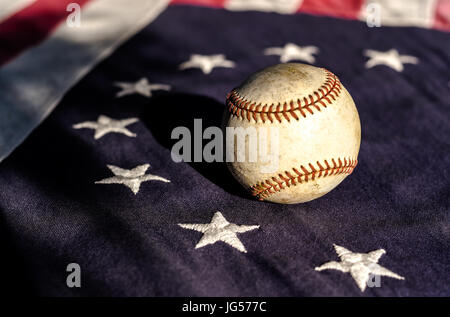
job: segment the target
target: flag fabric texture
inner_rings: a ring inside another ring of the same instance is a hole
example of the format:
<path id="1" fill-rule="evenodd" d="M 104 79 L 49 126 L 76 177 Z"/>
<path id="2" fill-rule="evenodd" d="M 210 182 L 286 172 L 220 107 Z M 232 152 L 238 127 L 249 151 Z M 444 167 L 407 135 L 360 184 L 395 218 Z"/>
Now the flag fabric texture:
<path id="1" fill-rule="evenodd" d="M 100 0 L 80 1 L 80 27 L 70 27 L 67 21 L 69 1 L 35 0 L 3 5 L 0 15 L 0 159 L 0 246 L 3 252 L 1 267 L 6 276 L 3 285 L 13 293 L 55 296 L 450 296 L 450 140 L 450 44 L 449 1 L 410 1 L 402 6 L 385 1 L 177 1 L 106 1 Z M 301 62 L 326 68 L 336 74 L 354 99 L 361 119 L 362 139 L 357 168 L 344 182 L 324 197 L 304 204 L 282 205 L 256 201 L 232 177 L 222 162 L 174 162 L 171 155 L 173 128 L 184 126 L 193 131 L 194 119 L 202 119 L 203 128 L 221 126 L 226 94 L 254 72 L 279 62 Z M 373 2 L 381 12 L 381 27 L 368 27 L 366 7 Z M 67 286 L 71 262 L 80 265 L 81 288 Z"/>

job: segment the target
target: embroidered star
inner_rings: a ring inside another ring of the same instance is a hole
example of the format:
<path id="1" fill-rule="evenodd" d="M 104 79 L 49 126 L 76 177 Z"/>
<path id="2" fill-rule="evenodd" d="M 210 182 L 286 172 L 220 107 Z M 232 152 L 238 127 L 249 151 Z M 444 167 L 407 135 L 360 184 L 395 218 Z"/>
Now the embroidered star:
<path id="1" fill-rule="evenodd" d="M 112 165 L 106 165 L 112 171 L 115 176 L 98 181 L 95 182 L 95 184 L 122 184 L 130 188 L 132 192 L 136 195 L 139 191 L 140 187 L 143 182 L 154 180 L 168 183 L 170 181 L 162 177 L 155 175 L 145 173 L 150 166 L 149 164 L 143 164 L 145 165 L 140 165 L 130 170 L 125 169 Z"/>
<path id="2" fill-rule="evenodd" d="M 137 136 L 125 127 L 138 121 L 138 118 L 130 118 L 122 120 L 116 120 L 108 117 L 104 115 L 100 115 L 96 122 L 90 121 L 80 123 L 73 125 L 73 129 L 78 129 L 87 128 L 95 130 L 94 139 L 98 139 L 109 133 L 121 133 L 127 136 L 131 137 L 135 137 Z"/>
<path id="3" fill-rule="evenodd" d="M 152 84 L 148 82 L 147 78 L 142 78 L 136 82 L 115 82 L 114 85 L 120 87 L 122 90 L 117 93 L 115 97 L 123 97 L 123 96 L 137 93 L 146 97 L 152 97 L 152 91 L 157 90 L 170 90 L 171 87 L 169 85 L 159 84 Z"/>
<path id="4" fill-rule="evenodd" d="M 179 226 L 183 228 L 197 231 L 203 233 L 202 237 L 195 247 L 196 249 L 211 244 L 222 241 L 242 252 L 246 253 L 247 251 L 242 243 L 237 236 L 237 233 L 242 233 L 253 230 L 258 229 L 260 225 L 245 226 L 247 225 L 238 225 L 228 222 L 224 217 L 221 212 L 216 212 L 209 224 L 179 224 Z"/>
<path id="5" fill-rule="evenodd" d="M 221 54 L 213 55 L 204 55 L 192 54 L 189 60 L 181 64 L 180 64 L 179 68 L 182 70 L 190 68 L 200 68 L 204 74 L 208 74 L 216 67 L 220 67 L 233 68 L 236 64 L 232 61 L 225 59 L 225 55 Z"/>
<path id="6" fill-rule="evenodd" d="M 315 268 L 316 271 L 320 271 L 330 269 L 338 270 L 345 273 L 350 273 L 357 284 L 361 291 L 365 290 L 368 281 L 371 275 L 385 276 L 401 280 L 405 278 L 377 264 L 378 261 L 381 256 L 387 252 L 383 249 L 380 249 L 366 253 L 354 253 L 341 246 L 334 245 L 335 250 L 341 260 L 341 262 L 332 261 Z"/>
<path id="7" fill-rule="evenodd" d="M 419 60 L 418 58 L 413 56 L 407 55 L 400 55 L 396 49 L 392 49 L 385 52 L 373 50 L 368 49 L 364 51 L 365 56 L 369 57 L 369 60 L 365 63 L 366 68 L 371 68 L 378 65 L 384 65 L 390 67 L 398 72 L 402 72 L 404 69 L 404 64 L 418 64 Z"/>
<path id="8" fill-rule="evenodd" d="M 265 55 L 280 55 L 280 62 L 284 63 L 288 62 L 292 60 L 298 60 L 305 61 L 311 64 L 315 62 L 315 58 L 312 54 L 317 54 L 319 51 L 318 47 L 314 46 L 306 46 L 302 47 L 292 43 L 288 43 L 283 47 L 274 47 L 265 49 L 264 52 Z"/>

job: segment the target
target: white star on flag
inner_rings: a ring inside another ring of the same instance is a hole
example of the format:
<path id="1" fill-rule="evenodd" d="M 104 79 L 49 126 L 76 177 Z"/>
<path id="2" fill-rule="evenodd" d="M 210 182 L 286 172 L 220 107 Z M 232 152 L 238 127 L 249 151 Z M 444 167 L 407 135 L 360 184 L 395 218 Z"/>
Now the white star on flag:
<path id="1" fill-rule="evenodd" d="M 312 64 L 315 62 L 315 58 L 312 54 L 318 54 L 319 48 L 315 46 L 306 46 L 302 47 L 292 43 L 288 43 L 283 47 L 275 47 L 267 48 L 263 51 L 265 55 L 280 55 L 280 62 L 284 63 L 288 62 L 292 60 L 298 60 L 305 61 Z"/>
<path id="2" fill-rule="evenodd" d="M 365 56 L 369 57 L 369 60 L 365 63 L 366 68 L 371 68 L 378 65 L 384 65 L 390 67 L 398 72 L 402 72 L 404 69 L 404 64 L 418 64 L 419 60 L 418 58 L 413 56 L 407 55 L 400 55 L 396 49 L 392 49 L 385 52 L 373 50 L 368 49 L 364 51 Z"/>
<path id="3" fill-rule="evenodd" d="M 104 115 L 100 115 L 96 121 L 89 121 L 83 122 L 73 125 L 73 129 L 81 129 L 86 128 L 95 130 L 94 138 L 99 139 L 105 135 L 109 133 L 120 133 L 130 137 L 136 137 L 136 134 L 130 131 L 125 127 L 138 121 L 138 118 L 131 118 L 120 120 L 116 120 Z"/>
<path id="4" fill-rule="evenodd" d="M 216 212 L 209 224 L 179 224 L 179 226 L 183 228 L 197 231 L 203 233 L 202 237 L 195 247 L 196 249 L 211 244 L 222 241 L 242 252 L 246 253 L 247 251 L 242 243 L 237 236 L 237 233 L 242 233 L 253 230 L 258 229 L 260 225 L 253 225 L 249 226 L 245 225 L 238 225 L 228 222 L 224 217 L 221 212 Z"/>
<path id="5" fill-rule="evenodd" d="M 202 70 L 204 74 L 208 74 L 216 67 L 220 67 L 233 68 L 236 64 L 232 61 L 225 59 L 225 55 L 221 54 L 213 55 L 206 55 L 192 54 L 189 60 L 180 64 L 179 69 L 182 70 L 190 68 L 198 68 Z"/>
<path id="6" fill-rule="evenodd" d="M 320 271 L 329 269 L 338 270 L 345 273 L 350 273 L 357 284 L 361 291 L 365 290 L 368 281 L 371 275 L 385 276 L 401 280 L 405 278 L 377 264 L 378 261 L 381 256 L 387 252 L 383 249 L 380 249 L 366 253 L 354 253 L 343 247 L 334 244 L 335 250 L 341 260 L 341 262 L 332 261 L 315 268 L 316 271 Z"/>
<path id="7" fill-rule="evenodd" d="M 95 184 L 121 184 L 127 186 L 136 195 L 139 191 L 140 187 L 143 182 L 154 180 L 169 183 L 169 180 L 159 176 L 145 173 L 150 166 L 149 164 L 143 164 L 145 165 L 140 165 L 130 170 L 121 168 L 113 165 L 106 165 L 112 171 L 115 176 L 111 177 L 95 182 Z"/>
<path id="8" fill-rule="evenodd" d="M 146 97 L 152 97 L 152 91 L 161 90 L 170 90 L 170 85 L 160 84 L 152 84 L 148 82 L 147 78 L 142 78 L 136 82 L 115 82 L 114 85 L 123 89 L 117 93 L 116 96 L 117 98 L 136 93 Z"/>

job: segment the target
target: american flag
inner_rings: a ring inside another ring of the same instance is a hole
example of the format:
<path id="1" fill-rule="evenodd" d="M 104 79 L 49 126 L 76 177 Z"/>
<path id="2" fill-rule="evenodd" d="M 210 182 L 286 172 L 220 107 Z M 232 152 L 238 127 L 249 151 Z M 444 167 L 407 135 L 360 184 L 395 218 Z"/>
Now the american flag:
<path id="1" fill-rule="evenodd" d="M 2 283 L 11 292 L 49 296 L 450 296 L 450 194 L 450 1 L 324 0 L 134 0 L 0 0 L 0 241 Z M 283 62 L 298 62 L 323 67 L 337 75 L 354 99 L 361 119 L 362 135 L 358 164 L 352 175 L 326 196 L 304 204 L 284 205 L 257 201 L 233 179 L 222 162 L 175 162 L 171 156 L 173 128 L 183 126 L 193 130 L 194 119 L 202 119 L 203 127 L 220 126 L 228 92 L 257 70 Z"/>

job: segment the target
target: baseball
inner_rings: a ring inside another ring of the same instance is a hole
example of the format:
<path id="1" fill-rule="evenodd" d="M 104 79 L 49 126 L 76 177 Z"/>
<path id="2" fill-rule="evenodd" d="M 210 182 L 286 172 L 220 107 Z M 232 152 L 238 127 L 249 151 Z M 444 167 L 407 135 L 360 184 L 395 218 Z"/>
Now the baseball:
<path id="1" fill-rule="evenodd" d="M 266 133 L 258 143 L 258 150 L 262 150 L 262 144 L 266 143 L 276 150 L 274 160 L 263 160 L 258 157 L 257 161 L 245 160 L 227 161 L 227 165 L 235 178 L 259 200 L 288 204 L 307 202 L 322 196 L 329 192 L 344 180 L 356 167 L 360 143 L 361 131 L 359 116 L 353 99 L 335 75 L 326 69 L 298 63 L 286 63 L 269 67 L 252 75 L 240 86 L 232 90 L 227 97 L 227 109 L 224 122 L 226 127 L 243 131 L 251 130 L 262 131 L 266 128 L 276 131 L 276 138 Z M 244 142 L 245 146 L 232 146 L 230 150 L 235 157 L 250 157 L 244 151 L 248 151 L 252 143 L 248 138 Z M 276 168 L 268 168 L 270 163 Z"/>

